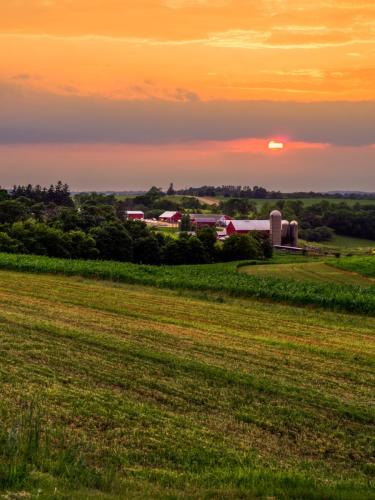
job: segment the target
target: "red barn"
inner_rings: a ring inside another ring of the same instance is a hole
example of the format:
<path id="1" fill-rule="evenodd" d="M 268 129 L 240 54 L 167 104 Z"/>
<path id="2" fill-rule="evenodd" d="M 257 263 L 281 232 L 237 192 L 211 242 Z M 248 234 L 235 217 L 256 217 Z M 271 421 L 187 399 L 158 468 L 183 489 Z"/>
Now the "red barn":
<path id="1" fill-rule="evenodd" d="M 226 221 L 233 219 L 227 215 L 221 214 L 190 214 L 190 218 L 192 225 L 201 226 L 199 227 L 206 226 L 219 226 L 226 227 Z M 211 222 L 214 221 L 214 224 Z"/>
<path id="2" fill-rule="evenodd" d="M 207 217 L 203 217 L 193 220 L 192 223 L 193 226 L 198 229 L 204 227 L 215 227 L 217 222 L 217 219 L 214 217 L 205 216 Z"/>
<path id="3" fill-rule="evenodd" d="M 159 220 L 164 222 L 171 223 L 177 223 L 182 219 L 182 215 L 180 212 L 176 211 L 165 211 L 164 213 L 159 216 Z"/>
<path id="4" fill-rule="evenodd" d="M 126 214 L 126 218 L 132 220 L 143 220 L 144 218 L 144 212 L 140 211 L 127 211 Z"/>
<path id="5" fill-rule="evenodd" d="M 270 220 L 233 220 L 228 223 L 226 230 L 227 235 L 238 234 L 245 234 L 253 231 L 262 232 L 269 234 L 270 232 Z"/>

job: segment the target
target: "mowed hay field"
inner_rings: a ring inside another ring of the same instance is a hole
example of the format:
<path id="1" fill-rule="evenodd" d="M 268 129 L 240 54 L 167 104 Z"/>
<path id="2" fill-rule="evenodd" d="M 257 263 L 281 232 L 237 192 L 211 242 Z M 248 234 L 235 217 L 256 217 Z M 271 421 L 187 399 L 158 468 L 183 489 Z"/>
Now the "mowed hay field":
<path id="1" fill-rule="evenodd" d="M 206 294 L 204 299 L 198 294 L 66 277 L 0 271 L 0 408 L 1 414 L 0 445 L 0 491 L 18 491 L 22 497 L 55 498 L 324 498 L 359 499 L 374 498 L 374 458 L 375 318 L 299 308 Z"/>
<path id="2" fill-rule="evenodd" d="M 285 279 L 290 279 L 302 281 L 311 281 L 315 282 L 357 285 L 367 287 L 375 285 L 375 278 L 367 277 L 357 273 L 345 269 L 343 264 L 343 269 L 334 267 L 322 261 L 315 262 L 276 264 L 271 265 L 267 264 L 243 266 L 239 268 L 240 272 L 260 277 L 275 277 Z M 333 264 L 339 266 L 341 261 L 333 261 Z M 347 259 L 350 263 L 352 259 Z M 375 257 L 373 260 L 375 266 Z M 362 260 L 367 262 L 366 258 Z"/>

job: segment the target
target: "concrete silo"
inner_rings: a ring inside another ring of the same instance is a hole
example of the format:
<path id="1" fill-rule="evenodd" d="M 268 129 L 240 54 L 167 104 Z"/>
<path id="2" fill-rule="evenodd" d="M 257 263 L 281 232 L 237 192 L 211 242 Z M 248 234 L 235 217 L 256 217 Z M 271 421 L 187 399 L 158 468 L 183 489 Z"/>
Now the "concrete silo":
<path id="1" fill-rule="evenodd" d="M 298 222 L 294 220 L 290 224 L 290 242 L 291 246 L 296 247 L 298 246 Z"/>
<path id="2" fill-rule="evenodd" d="M 273 246 L 277 245 L 281 245 L 282 229 L 282 217 L 280 211 L 276 210 L 275 210 L 271 212 L 270 217 L 270 231 L 271 241 Z"/>
<path id="3" fill-rule="evenodd" d="M 281 237 L 282 244 L 286 244 L 289 242 L 289 238 L 290 232 L 289 234 L 290 229 L 289 228 L 290 226 L 289 221 L 285 220 L 282 220 Z"/>

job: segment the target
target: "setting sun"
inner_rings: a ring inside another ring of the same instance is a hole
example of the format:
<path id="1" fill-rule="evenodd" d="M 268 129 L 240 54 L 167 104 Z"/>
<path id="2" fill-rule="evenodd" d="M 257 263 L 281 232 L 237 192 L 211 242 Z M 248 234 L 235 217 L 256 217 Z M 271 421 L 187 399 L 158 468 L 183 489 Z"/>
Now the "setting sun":
<path id="1" fill-rule="evenodd" d="M 280 150 L 284 149 L 284 143 L 277 141 L 271 140 L 268 144 L 268 148 L 271 150 Z"/>

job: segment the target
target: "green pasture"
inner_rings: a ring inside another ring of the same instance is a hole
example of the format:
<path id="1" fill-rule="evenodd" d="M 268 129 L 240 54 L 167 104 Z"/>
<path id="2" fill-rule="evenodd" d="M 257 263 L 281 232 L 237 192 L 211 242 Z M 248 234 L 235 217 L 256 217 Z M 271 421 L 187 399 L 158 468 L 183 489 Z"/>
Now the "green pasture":
<path id="1" fill-rule="evenodd" d="M 321 261 L 316 262 L 294 263 L 267 265 L 253 265 L 241 267 L 240 271 L 254 276 L 266 278 L 270 277 L 290 280 L 291 279 L 304 282 L 309 281 L 321 283 L 326 283 L 361 286 L 367 287 L 375 285 L 375 281 L 360 274 L 348 272 L 343 269 L 340 269 Z M 374 269 L 375 267 L 375 258 L 374 260 Z"/>
<path id="2" fill-rule="evenodd" d="M 342 270 L 348 272 L 355 273 L 375 279 L 375 254 L 371 257 L 366 257 L 354 256 L 349 258 L 340 259 L 333 261 L 333 265 Z"/>

